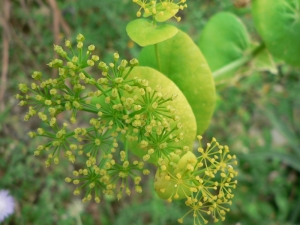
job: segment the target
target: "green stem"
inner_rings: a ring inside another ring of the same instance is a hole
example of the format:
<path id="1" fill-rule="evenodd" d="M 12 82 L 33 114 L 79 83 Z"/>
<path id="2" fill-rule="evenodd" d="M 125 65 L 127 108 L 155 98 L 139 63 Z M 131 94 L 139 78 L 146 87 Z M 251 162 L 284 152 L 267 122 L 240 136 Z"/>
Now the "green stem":
<path id="1" fill-rule="evenodd" d="M 107 98 L 107 94 L 106 94 L 104 89 L 96 82 L 98 81 L 96 81 L 95 85 Z M 82 71 L 86 77 L 91 78 L 89 79 L 93 79 L 86 71 L 82 70 Z"/>
<path id="2" fill-rule="evenodd" d="M 126 160 L 128 160 L 128 142 L 126 136 L 124 136 L 124 141 L 126 156 Z"/>
<path id="3" fill-rule="evenodd" d="M 154 15 L 152 17 L 152 22 L 154 27 L 156 27 L 157 23 L 157 22 Z"/>
<path id="4" fill-rule="evenodd" d="M 158 44 L 153 45 L 155 46 L 155 53 L 157 62 L 158 70 L 161 71 L 161 67 L 159 59 L 158 46 Z"/>
<path id="5" fill-rule="evenodd" d="M 126 80 L 128 76 L 134 67 L 130 67 L 130 68 L 126 74 L 123 79 Z"/>
<path id="6" fill-rule="evenodd" d="M 250 61 L 258 54 L 263 50 L 265 49 L 265 45 L 263 44 L 261 44 L 255 48 L 248 54 L 228 64 L 213 72 L 213 77 L 215 78 L 219 78 L 231 71 L 239 68 L 244 65 Z"/>
<path id="7" fill-rule="evenodd" d="M 82 223 L 81 218 L 79 212 L 76 216 L 76 221 L 77 225 L 82 225 Z"/>
<path id="8" fill-rule="evenodd" d="M 74 135 L 75 134 L 74 130 L 73 132 L 71 132 L 65 135 L 65 139 L 66 139 Z M 93 127 L 88 127 L 90 128 L 86 128 L 87 132 L 89 132 L 93 130 L 95 128 Z"/>
<path id="9" fill-rule="evenodd" d="M 95 110 L 88 108 L 84 107 L 80 110 L 87 112 L 93 113 L 97 114 L 99 110 Z"/>

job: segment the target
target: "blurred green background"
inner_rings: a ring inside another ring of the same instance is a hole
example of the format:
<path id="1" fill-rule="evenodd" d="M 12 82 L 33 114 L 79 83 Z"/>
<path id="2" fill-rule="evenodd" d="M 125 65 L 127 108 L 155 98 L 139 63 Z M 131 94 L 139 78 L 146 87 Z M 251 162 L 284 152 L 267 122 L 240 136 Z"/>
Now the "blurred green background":
<path id="1" fill-rule="evenodd" d="M 177 224 L 178 217 L 184 214 L 183 203 L 178 202 L 166 203 L 158 198 L 153 190 L 152 176 L 144 185 L 143 195 L 134 194 L 119 201 L 112 197 L 105 198 L 99 205 L 92 202 L 84 204 L 73 194 L 74 186 L 64 182 L 65 176 L 72 171 L 72 167 L 64 162 L 46 169 L 43 157 L 34 157 L 33 152 L 39 143 L 36 139 L 32 140 L 27 136 L 28 132 L 38 127 L 38 120 L 33 119 L 25 123 L 23 119 L 26 109 L 19 107 L 14 95 L 18 93 L 17 85 L 21 82 L 29 84 L 32 72 L 36 69 L 53 76 L 52 71 L 46 64 L 54 57 L 53 44 L 63 44 L 66 38 L 73 40 L 79 32 L 85 35 L 87 44 L 94 44 L 102 61 L 110 61 L 112 52 L 118 51 L 121 56 L 128 59 L 138 56 L 140 48 L 130 40 L 125 31 L 126 24 L 134 18 L 139 6 L 127 0 L 0 0 L 1 37 L 0 132 L 0 189 L 8 189 L 16 200 L 16 212 L 4 221 L 4 225 L 53 224 L 97 224 L 101 225 L 116 224 L 140 225 L 145 224 L 166 225 Z M 218 102 L 210 127 L 204 135 L 207 140 L 216 137 L 221 144 L 227 144 L 239 159 L 239 182 L 231 210 L 223 224 L 232 225 L 300 225 L 300 183 L 299 179 L 300 165 L 300 69 L 281 64 L 276 75 L 266 72 L 254 72 L 251 65 L 234 79 L 218 90 Z M 178 23 L 174 20 L 170 22 L 189 34 L 197 42 L 203 28 L 210 17 L 219 11 L 229 11 L 239 16 L 247 26 L 253 40 L 259 41 L 259 37 L 254 28 L 251 13 L 251 4 L 246 0 L 187 0 L 188 8 L 181 12 L 182 21 Z M 192 221 L 185 220 L 185 224 L 192 224 Z"/>

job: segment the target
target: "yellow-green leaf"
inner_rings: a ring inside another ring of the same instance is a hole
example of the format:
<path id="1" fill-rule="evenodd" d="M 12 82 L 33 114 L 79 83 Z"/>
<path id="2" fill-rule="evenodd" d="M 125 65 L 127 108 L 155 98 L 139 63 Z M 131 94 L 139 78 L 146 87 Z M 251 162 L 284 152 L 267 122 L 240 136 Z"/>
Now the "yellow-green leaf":
<path id="1" fill-rule="evenodd" d="M 165 24 L 159 25 L 155 24 L 150 21 L 146 19 L 137 19 L 132 21 L 127 25 L 126 30 L 129 37 L 140 46 L 145 46 L 155 44 L 161 42 L 170 38 L 174 36 L 178 32 L 177 28 L 171 25 Z"/>
<path id="2" fill-rule="evenodd" d="M 197 122 L 197 131 L 200 135 L 205 131 L 209 124 L 214 109 L 216 98 L 214 82 L 211 72 L 206 60 L 197 46 L 187 34 L 179 30 L 178 33 L 172 38 L 160 43 L 155 46 L 148 46 L 143 49 L 139 57 L 140 65 L 155 68 L 165 75 L 175 83 L 186 97 L 191 106 Z"/>
<path id="3" fill-rule="evenodd" d="M 148 80 L 150 84 L 147 86 L 154 88 L 158 85 L 162 86 L 161 87 L 161 93 L 173 95 L 177 95 L 176 99 L 168 104 L 177 110 L 176 115 L 180 116 L 180 122 L 182 123 L 182 127 L 180 131 L 184 133 L 184 139 L 177 144 L 181 147 L 186 146 L 192 148 L 196 134 L 196 128 L 197 130 L 195 115 L 194 117 L 193 111 L 188 101 L 180 89 L 176 85 L 173 81 L 158 71 L 154 69 L 149 67 L 144 67 L 138 66 L 133 69 L 128 78 L 132 78 L 136 77 Z M 141 157 L 147 153 L 140 148 L 138 143 L 131 143 L 130 148 L 135 154 Z M 150 158 L 149 162 L 157 163 L 157 159 L 154 158 Z M 174 124 L 179 122 L 175 121 Z"/>

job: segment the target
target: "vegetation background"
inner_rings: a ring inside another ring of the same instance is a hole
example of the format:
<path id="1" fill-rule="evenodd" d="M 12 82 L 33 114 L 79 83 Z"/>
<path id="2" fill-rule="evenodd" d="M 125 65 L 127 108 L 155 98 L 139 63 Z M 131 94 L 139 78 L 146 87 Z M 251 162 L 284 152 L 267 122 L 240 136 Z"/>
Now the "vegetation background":
<path id="1" fill-rule="evenodd" d="M 182 203 L 178 202 L 168 204 L 158 198 L 153 190 L 152 177 L 144 185 L 143 195 L 135 194 L 119 201 L 113 197 L 106 197 L 99 205 L 92 202 L 84 204 L 72 194 L 74 187 L 64 182 L 66 172 L 73 170 L 64 162 L 46 169 L 43 157 L 34 157 L 32 153 L 40 140 L 32 140 L 26 135 L 29 131 L 38 128 L 38 120 L 23 121 L 25 109 L 18 106 L 18 102 L 13 96 L 19 92 L 17 86 L 20 82 L 30 84 L 31 75 L 34 70 L 42 71 L 50 76 L 56 76 L 46 64 L 54 57 L 53 44 L 63 44 L 65 39 L 74 39 L 79 32 L 85 35 L 87 42 L 96 45 L 98 53 L 103 61 L 109 61 L 113 52 L 118 51 L 121 56 L 128 59 L 138 56 L 140 48 L 130 40 L 125 31 L 126 24 L 134 19 L 138 6 L 129 0 L 0 0 L 1 39 L 0 128 L 0 189 L 8 189 L 16 201 L 16 212 L 4 221 L 3 225 L 56 224 L 73 224 L 98 225 L 121 224 L 140 225 L 144 224 L 163 225 L 177 224 L 178 217 L 184 214 Z M 239 158 L 239 184 L 235 192 L 235 197 L 231 210 L 223 224 L 246 225 L 260 224 L 265 225 L 300 225 L 300 97 L 300 70 L 280 63 L 277 68 L 279 72 L 275 75 L 269 72 L 254 72 L 251 61 L 244 70 L 224 86 L 218 89 L 218 103 L 210 126 L 205 135 L 208 140 L 213 136 L 217 137 L 220 143 L 226 143 Z M 188 9 L 181 12 L 182 21 L 178 24 L 175 20 L 170 21 L 191 36 L 197 42 L 203 28 L 210 17 L 219 11 L 229 11 L 239 16 L 247 26 L 253 40 L 259 41 L 259 37 L 254 28 L 251 13 L 251 3 L 246 0 L 188 0 Z M 193 222 L 185 221 L 187 225 Z"/>

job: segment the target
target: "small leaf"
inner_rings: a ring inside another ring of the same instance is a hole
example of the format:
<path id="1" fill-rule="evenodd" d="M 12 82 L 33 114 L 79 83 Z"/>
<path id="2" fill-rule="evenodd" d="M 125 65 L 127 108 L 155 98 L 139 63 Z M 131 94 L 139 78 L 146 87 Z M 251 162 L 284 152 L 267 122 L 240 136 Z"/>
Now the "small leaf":
<path id="1" fill-rule="evenodd" d="M 257 70 L 258 71 L 268 71 L 273 74 L 278 74 L 278 70 L 272 56 L 267 49 L 265 49 L 258 54 L 257 54 L 253 60 L 253 69 Z"/>
<path id="2" fill-rule="evenodd" d="M 168 173 L 161 171 L 158 169 L 155 175 L 154 188 L 159 197 L 163 199 L 168 199 L 173 197 L 175 193 L 178 195 L 177 200 L 185 198 L 191 194 L 190 187 L 191 185 L 192 187 L 192 181 L 188 179 L 183 179 L 183 182 L 178 185 L 178 181 L 174 179 L 166 180 L 165 177 Z M 172 174 L 171 174 L 171 175 L 175 176 Z"/>
<path id="3" fill-rule="evenodd" d="M 156 192 L 160 198 L 164 199 L 173 198 L 175 193 L 178 194 L 177 199 L 185 198 L 190 195 L 191 192 L 190 187 L 194 185 L 191 179 L 185 179 L 190 177 L 190 173 L 192 172 L 188 170 L 187 165 L 195 166 L 197 162 L 196 156 L 190 151 L 186 152 L 178 161 L 171 159 L 169 162 L 166 158 L 164 161 L 167 165 L 166 171 L 162 171 L 158 169 L 155 175 L 155 179 L 154 186 Z M 184 182 L 179 184 L 176 178 L 177 173 L 183 176 L 181 180 Z M 167 180 L 165 179 L 166 175 L 170 175 L 171 179 Z M 160 191 L 163 189 L 165 191 Z"/>
<path id="4" fill-rule="evenodd" d="M 189 164 L 194 167 L 195 166 L 197 162 L 197 158 L 192 151 L 189 151 L 181 157 L 177 164 L 177 169 L 176 167 L 175 173 L 180 172 L 178 173 L 182 173 L 186 171 L 187 169 L 187 165 Z"/>
<path id="5" fill-rule="evenodd" d="M 145 46 L 155 44 L 166 40 L 174 36 L 178 32 L 177 28 L 171 25 L 166 24 L 160 25 L 156 25 L 149 21 L 150 20 L 142 19 L 136 19 L 129 23 L 126 28 L 127 33 L 130 38 L 135 42 L 141 46 Z"/>

